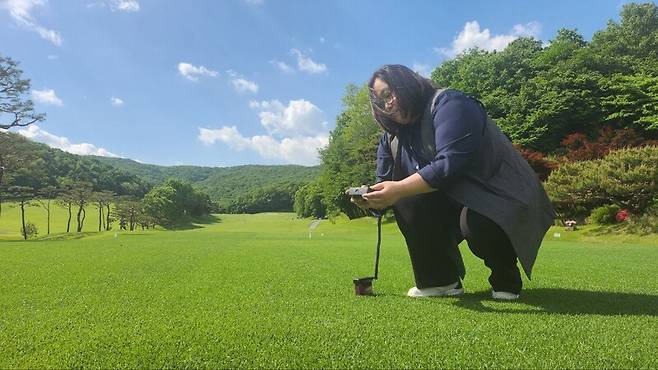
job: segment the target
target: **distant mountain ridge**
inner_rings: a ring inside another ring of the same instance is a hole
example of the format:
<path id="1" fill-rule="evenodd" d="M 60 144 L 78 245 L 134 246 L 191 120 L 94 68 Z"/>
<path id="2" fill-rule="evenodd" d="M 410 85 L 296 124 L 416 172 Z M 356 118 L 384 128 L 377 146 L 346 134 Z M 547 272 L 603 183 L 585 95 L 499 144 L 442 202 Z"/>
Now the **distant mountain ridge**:
<path id="1" fill-rule="evenodd" d="M 190 182 L 194 187 L 207 193 L 224 211 L 237 201 L 244 201 L 246 195 L 274 189 L 290 193 L 296 190 L 300 186 L 307 184 L 319 176 L 321 166 L 310 167 L 295 165 L 245 165 L 229 167 L 177 166 L 163 166 L 141 163 L 130 159 L 90 156 L 104 163 L 109 164 L 116 168 L 136 176 L 154 185 L 160 184 L 168 178 L 174 177 Z M 289 194 L 294 198 L 295 194 Z"/>
<path id="2" fill-rule="evenodd" d="M 170 177 L 176 177 L 193 183 L 204 180 L 214 173 L 217 167 L 191 166 L 187 165 L 179 166 L 165 166 L 143 163 L 127 158 L 118 158 L 89 155 L 89 157 L 111 165 L 115 167 L 136 175 L 145 180 L 155 185 L 160 184 Z"/>

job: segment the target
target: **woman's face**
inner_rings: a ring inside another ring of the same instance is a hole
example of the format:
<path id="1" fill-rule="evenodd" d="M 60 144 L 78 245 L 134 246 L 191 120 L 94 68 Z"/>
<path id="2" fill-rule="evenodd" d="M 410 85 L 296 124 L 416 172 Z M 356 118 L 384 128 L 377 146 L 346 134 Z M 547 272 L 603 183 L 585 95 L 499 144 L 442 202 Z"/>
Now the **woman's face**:
<path id="1" fill-rule="evenodd" d="M 403 116 L 400 111 L 397 99 L 390 89 L 387 83 L 380 78 L 376 78 L 371 89 L 371 95 L 375 95 L 371 98 L 374 98 L 373 104 L 377 105 L 382 111 L 389 113 L 389 117 L 395 122 L 399 124 L 407 124 L 412 121 L 407 116 Z"/>

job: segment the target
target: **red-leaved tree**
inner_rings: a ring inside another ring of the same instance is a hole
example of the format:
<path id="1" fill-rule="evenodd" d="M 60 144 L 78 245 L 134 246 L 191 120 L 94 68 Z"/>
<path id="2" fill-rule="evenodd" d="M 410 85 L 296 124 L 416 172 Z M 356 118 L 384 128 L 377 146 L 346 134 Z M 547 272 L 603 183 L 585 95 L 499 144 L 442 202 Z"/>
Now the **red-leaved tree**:
<path id="1" fill-rule="evenodd" d="M 567 136 L 562 140 L 561 145 L 568 151 L 565 155 L 566 159 L 572 161 L 580 161 L 598 159 L 603 157 L 608 154 L 611 150 L 649 145 L 658 145 L 658 140 L 648 140 L 640 136 L 632 128 L 615 129 L 609 126 L 607 126 L 599 130 L 597 137 L 595 141 L 590 140 L 585 134 L 579 133 L 573 133 Z"/>
<path id="2" fill-rule="evenodd" d="M 530 150 L 522 147 L 516 144 L 515 147 L 520 153 L 539 177 L 541 181 L 545 181 L 553 170 L 558 167 L 558 163 L 545 158 L 543 153 Z"/>

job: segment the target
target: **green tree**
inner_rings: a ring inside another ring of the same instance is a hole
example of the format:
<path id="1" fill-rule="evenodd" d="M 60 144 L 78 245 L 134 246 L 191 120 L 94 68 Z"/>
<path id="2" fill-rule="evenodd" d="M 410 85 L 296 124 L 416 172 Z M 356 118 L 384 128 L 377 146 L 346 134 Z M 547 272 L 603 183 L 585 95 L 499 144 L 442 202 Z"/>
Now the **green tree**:
<path id="1" fill-rule="evenodd" d="M 308 184 L 300 188 L 295 194 L 295 198 L 294 209 L 299 217 L 307 217 L 322 218 L 326 217 L 327 209 L 326 211 L 326 206 L 323 201 L 324 194 L 320 185 L 319 182 L 315 181 Z"/>
<path id="2" fill-rule="evenodd" d="M 2 206 L 5 193 L 5 185 L 3 181 L 3 177 L 6 167 L 4 166 L 4 162 L 2 162 L 2 159 L 0 155 L 0 218 L 2 214 Z"/>
<path id="3" fill-rule="evenodd" d="M 130 196 L 120 196 L 117 201 L 115 212 L 119 221 L 119 226 L 120 230 L 124 230 L 128 229 L 132 232 L 134 230 L 136 225 L 144 213 L 144 203 L 140 200 Z"/>
<path id="4" fill-rule="evenodd" d="M 91 200 L 93 187 L 91 183 L 83 181 L 81 181 L 73 184 L 69 194 L 72 198 L 74 204 L 77 206 L 78 210 L 76 219 L 77 221 L 77 226 L 76 231 L 81 232 L 83 228 L 86 216 L 86 212 L 85 208 Z"/>
<path id="5" fill-rule="evenodd" d="M 365 212 L 354 206 L 344 194 L 346 188 L 363 184 L 370 184 L 374 182 L 377 145 L 382 132 L 372 116 L 367 86 L 358 87 L 350 84 L 343 99 L 344 110 L 337 119 L 335 128 L 330 135 L 329 144 L 325 149 L 321 150 L 322 168 L 318 187 L 306 189 L 310 191 L 317 191 L 322 190 L 323 201 L 326 206 L 328 215 L 335 215 L 342 212 L 352 218 L 363 216 Z"/>
<path id="6" fill-rule="evenodd" d="M 653 3 L 630 3 L 624 5 L 620 14 L 620 22 L 609 21 L 605 30 L 594 33 L 591 44 L 592 58 L 592 67 L 607 76 L 619 73 L 626 75 L 637 73 L 643 73 L 655 76 L 658 72 L 658 6 Z"/>
<path id="7" fill-rule="evenodd" d="M 183 209 L 176 204 L 176 190 L 172 187 L 168 185 L 162 185 L 152 189 L 144 198 L 144 208 L 146 213 L 155 219 L 158 224 L 165 226 L 171 226 L 180 221 L 183 216 Z"/>
<path id="8" fill-rule="evenodd" d="M 105 191 L 98 192 L 93 192 L 91 196 L 91 201 L 93 201 L 99 213 L 98 216 L 99 223 L 98 226 L 98 231 L 109 230 L 110 206 L 113 200 L 115 195 L 113 192 Z M 104 218 L 104 211 L 107 210 L 107 214 Z"/>
<path id="9" fill-rule="evenodd" d="M 147 215 L 156 220 L 159 225 L 169 227 L 189 221 L 191 217 L 196 217 L 205 215 L 209 213 L 212 205 L 208 195 L 196 190 L 187 182 L 177 179 L 169 179 L 162 184 L 154 188 L 144 196 L 144 209 Z"/>
<path id="10" fill-rule="evenodd" d="M 34 198 L 34 189 L 30 187 L 24 186 L 11 186 L 8 190 L 10 197 L 16 201 L 20 207 L 21 211 L 21 222 L 22 234 L 26 240 L 30 234 L 26 228 L 25 213 L 25 207 L 29 205 Z"/>
<path id="11" fill-rule="evenodd" d="M 38 114 L 34 113 L 33 102 L 25 96 L 30 91 L 30 79 L 21 79 L 22 71 L 18 67 L 18 63 L 10 58 L 0 56 L 0 129 L 8 129 L 14 127 L 23 127 L 45 119 L 45 114 Z"/>
<path id="12" fill-rule="evenodd" d="M 658 132 L 658 75 L 652 76 L 647 74 L 639 73 L 640 74 L 628 75 L 616 74 L 608 79 L 602 79 L 600 83 L 605 96 L 602 100 L 602 104 L 606 121 L 624 127 L 629 127 L 636 128 L 646 133 L 657 136 Z"/>
<path id="13" fill-rule="evenodd" d="M 47 187 L 39 190 L 37 196 L 35 200 L 39 206 L 45 210 L 47 214 L 47 234 L 50 235 L 50 230 L 51 202 L 57 195 L 58 191 L 56 187 L 52 186 Z"/>

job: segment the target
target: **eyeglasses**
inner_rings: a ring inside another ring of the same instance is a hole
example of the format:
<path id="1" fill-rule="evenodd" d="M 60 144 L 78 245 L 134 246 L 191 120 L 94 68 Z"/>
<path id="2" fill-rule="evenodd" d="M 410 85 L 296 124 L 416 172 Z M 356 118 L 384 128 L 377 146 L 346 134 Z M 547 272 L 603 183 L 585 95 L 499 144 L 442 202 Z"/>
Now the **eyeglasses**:
<path id="1" fill-rule="evenodd" d="M 381 111 L 385 113 L 393 113 L 386 110 L 386 105 L 391 103 L 395 97 L 392 93 L 389 88 L 384 88 L 379 96 L 378 96 L 373 88 L 369 88 L 369 97 L 371 102 L 373 106 L 377 108 Z"/>

